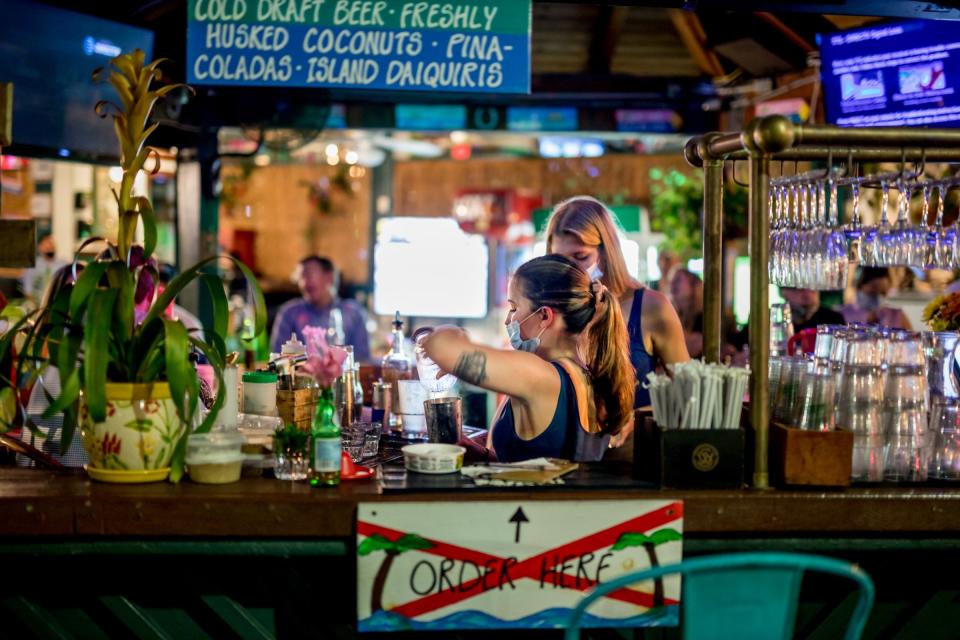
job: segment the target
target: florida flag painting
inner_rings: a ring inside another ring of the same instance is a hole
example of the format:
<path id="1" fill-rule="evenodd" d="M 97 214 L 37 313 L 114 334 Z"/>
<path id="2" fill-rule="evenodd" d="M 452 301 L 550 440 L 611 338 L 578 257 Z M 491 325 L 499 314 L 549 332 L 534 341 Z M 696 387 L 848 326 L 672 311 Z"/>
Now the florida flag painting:
<path id="1" fill-rule="evenodd" d="M 456 629 L 563 628 L 575 606 L 596 585 L 651 566 L 674 564 L 682 558 L 683 503 L 667 500 L 564 501 L 441 502 L 360 503 L 357 522 L 358 627 L 363 632 Z M 586 614 L 583 626 L 604 627 L 663 626 L 677 625 L 680 594 L 680 577 L 670 576 L 615 591 L 595 603 Z"/>

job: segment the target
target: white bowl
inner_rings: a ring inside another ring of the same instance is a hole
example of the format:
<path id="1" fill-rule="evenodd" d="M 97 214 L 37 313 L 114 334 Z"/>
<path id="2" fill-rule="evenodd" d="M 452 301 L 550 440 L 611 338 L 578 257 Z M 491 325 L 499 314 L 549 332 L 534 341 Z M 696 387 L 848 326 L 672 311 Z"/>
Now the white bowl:
<path id="1" fill-rule="evenodd" d="M 444 474 L 457 472 L 461 469 L 466 448 L 460 446 L 448 444 L 427 443 L 404 446 L 401 450 L 403 454 L 406 468 L 411 471 L 427 474 Z"/>

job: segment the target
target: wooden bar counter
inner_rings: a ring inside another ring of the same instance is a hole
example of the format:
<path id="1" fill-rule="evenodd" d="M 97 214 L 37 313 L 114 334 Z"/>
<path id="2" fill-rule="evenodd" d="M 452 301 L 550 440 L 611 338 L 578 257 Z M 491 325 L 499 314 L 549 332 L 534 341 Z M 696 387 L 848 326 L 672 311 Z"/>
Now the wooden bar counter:
<path id="1" fill-rule="evenodd" d="M 957 638 L 954 621 L 960 613 L 960 490 L 950 488 L 881 486 L 840 490 L 751 490 L 681 491 L 653 489 L 629 478 L 628 468 L 608 467 L 555 487 L 404 491 L 383 490 L 378 480 L 346 482 L 335 488 L 314 489 L 305 484 L 254 477 L 229 485 L 169 484 L 113 485 L 94 482 L 81 472 L 58 472 L 7 468 L 0 470 L 0 564 L 10 578 L 0 583 L 0 637 L 294 638 L 415 638 L 417 634 L 357 634 L 354 541 L 357 503 L 372 501 L 569 501 L 573 518 L 579 501 L 625 499 L 682 499 L 684 503 L 684 553 L 686 557 L 715 552 L 754 550 L 799 551 L 833 555 L 864 566 L 877 585 L 877 602 L 865 638 Z M 798 615 L 798 637 L 838 637 L 852 603 L 845 585 L 806 581 Z M 558 638 L 557 632 L 525 630 L 521 635 L 498 630 L 498 638 Z M 635 637 L 674 638 L 675 629 Z M 484 633 L 458 633 L 450 638 L 486 638 Z M 583 486 L 588 475 L 598 480 L 595 486 Z"/>
<path id="2" fill-rule="evenodd" d="M 352 537 L 357 504 L 362 501 L 402 500 L 445 501 L 522 500 L 683 499 L 685 506 L 684 531 L 694 537 L 725 536 L 776 536 L 821 537 L 856 536 L 960 538 L 960 491 L 948 488 L 882 486 L 836 490 L 772 491 L 739 490 L 683 491 L 625 487 L 476 488 L 452 492 L 445 491 L 384 493 L 375 480 L 344 482 L 337 488 L 314 489 L 305 484 L 250 477 L 228 485 L 198 485 L 186 479 L 177 486 L 166 482 L 136 485 L 116 485 L 94 482 L 81 472 L 58 472 L 8 468 L 0 470 L 0 536 L 100 536 L 115 537 L 148 536 L 174 537 L 345 538 Z"/>

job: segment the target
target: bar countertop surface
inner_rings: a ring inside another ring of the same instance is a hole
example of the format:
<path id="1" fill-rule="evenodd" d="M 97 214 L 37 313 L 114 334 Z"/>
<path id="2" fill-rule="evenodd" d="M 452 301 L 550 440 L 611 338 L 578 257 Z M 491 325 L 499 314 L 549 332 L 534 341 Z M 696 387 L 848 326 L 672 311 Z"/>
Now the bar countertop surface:
<path id="1" fill-rule="evenodd" d="M 591 483 L 573 481 L 562 487 L 477 487 L 459 490 L 384 491 L 377 480 L 343 482 L 339 487 L 316 489 L 307 484 L 248 477 L 236 483 L 223 485 L 198 485 L 186 480 L 177 485 L 167 482 L 133 485 L 105 484 L 90 480 L 84 473 L 0 468 L 0 538 L 43 537 L 110 537 L 143 536 L 195 538 L 347 538 L 353 535 L 358 501 L 413 501 L 562 500 L 683 499 L 685 533 L 696 536 L 775 536 L 960 538 L 960 491 L 949 487 L 876 486 L 829 490 L 658 490 L 604 470 L 608 478 L 621 477 L 623 483 Z"/>

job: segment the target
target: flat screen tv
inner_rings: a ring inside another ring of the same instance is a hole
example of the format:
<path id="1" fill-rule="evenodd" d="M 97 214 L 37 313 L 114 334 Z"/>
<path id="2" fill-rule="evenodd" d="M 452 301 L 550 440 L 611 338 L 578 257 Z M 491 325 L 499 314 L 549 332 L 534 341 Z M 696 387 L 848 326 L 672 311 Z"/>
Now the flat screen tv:
<path id="1" fill-rule="evenodd" d="M 145 51 L 148 59 L 152 56 L 154 32 L 106 20 L 22 0 L 3 0 L 0 24 L 0 82 L 13 82 L 13 145 L 3 151 L 14 154 L 66 158 L 95 161 L 116 161 L 119 154 L 111 120 L 98 118 L 93 110 L 99 100 L 118 100 L 108 83 L 93 83 L 92 73 L 96 68 L 106 66 L 113 56 L 139 48 Z"/>
<path id="2" fill-rule="evenodd" d="M 867 27 L 820 35 L 820 46 L 827 122 L 847 127 L 882 126 L 960 127 L 960 25 L 954 21 L 914 20 Z"/>

